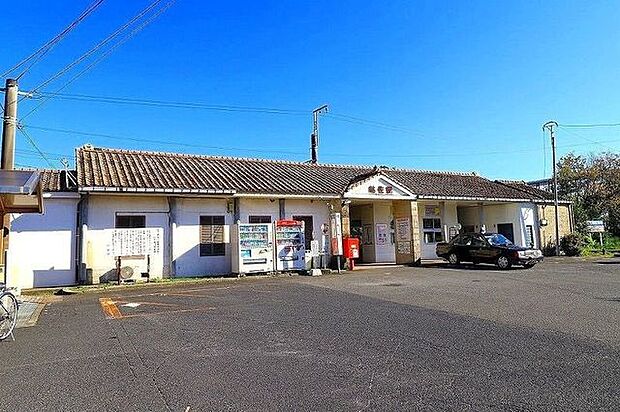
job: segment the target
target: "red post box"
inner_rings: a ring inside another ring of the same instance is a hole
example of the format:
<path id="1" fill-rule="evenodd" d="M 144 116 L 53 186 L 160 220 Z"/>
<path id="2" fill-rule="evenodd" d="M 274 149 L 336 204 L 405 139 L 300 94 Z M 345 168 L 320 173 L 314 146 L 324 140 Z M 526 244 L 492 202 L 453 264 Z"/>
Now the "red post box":
<path id="1" fill-rule="evenodd" d="M 350 270 L 354 270 L 354 259 L 359 258 L 360 254 L 359 248 L 360 244 L 359 239 L 354 237 L 347 237 L 343 239 L 343 243 L 344 255 L 349 261 Z"/>

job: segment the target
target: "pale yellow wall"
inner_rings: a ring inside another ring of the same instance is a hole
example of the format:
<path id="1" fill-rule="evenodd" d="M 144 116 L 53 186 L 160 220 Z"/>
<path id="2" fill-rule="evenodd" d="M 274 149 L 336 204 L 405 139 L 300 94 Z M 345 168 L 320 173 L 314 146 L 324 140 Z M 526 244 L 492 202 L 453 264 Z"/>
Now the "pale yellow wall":
<path id="1" fill-rule="evenodd" d="M 549 225 L 540 227 L 540 242 L 542 247 L 549 247 L 555 245 L 555 207 L 552 205 L 538 205 L 538 219 L 546 219 Z M 560 238 L 572 232 L 573 230 L 571 211 L 570 205 L 559 205 L 558 209 L 559 219 L 559 230 Z"/>
<path id="2" fill-rule="evenodd" d="M 410 241 L 406 242 L 400 242 L 396 238 L 396 249 L 395 256 L 397 264 L 409 264 L 414 262 L 413 255 L 412 253 L 399 253 L 399 249 L 406 250 L 407 248 L 411 251 L 413 251 L 413 237 Z M 393 201 L 393 210 L 395 222 L 399 219 L 409 219 L 410 223 L 412 221 L 411 208 L 411 201 Z M 400 247 L 399 243 L 406 243 L 408 244 Z"/>

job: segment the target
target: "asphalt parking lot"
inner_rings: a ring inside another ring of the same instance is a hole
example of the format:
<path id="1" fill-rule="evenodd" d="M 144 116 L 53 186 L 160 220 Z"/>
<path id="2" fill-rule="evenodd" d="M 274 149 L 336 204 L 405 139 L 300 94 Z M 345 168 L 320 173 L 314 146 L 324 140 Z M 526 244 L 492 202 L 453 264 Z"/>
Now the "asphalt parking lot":
<path id="1" fill-rule="evenodd" d="M 531 270 L 500 271 L 485 266 L 454 269 L 442 265 L 421 268 L 395 267 L 363 268 L 352 273 L 311 278 L 301 276 L 217 281 L 203 284 L 134 288 L 66 297 L 47 306 L 34 327 L 18 329 L 15 342 L 0 343 L 3 365 L 1 410 L 272 410 L 276 409 L 321 410 L 618 410 L 620 406 L 620 262 L 600 263 L 551 259 Z"/>

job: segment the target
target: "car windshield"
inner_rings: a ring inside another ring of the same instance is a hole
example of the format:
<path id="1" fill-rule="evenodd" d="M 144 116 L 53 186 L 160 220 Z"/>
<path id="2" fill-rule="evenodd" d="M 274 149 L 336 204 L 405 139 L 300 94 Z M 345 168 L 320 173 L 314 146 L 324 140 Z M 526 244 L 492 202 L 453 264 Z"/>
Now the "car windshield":
<path id="1" fill-rule="evenodd" d="M 500 234 L 488 234 L 490 235 L 485 235 L 486 240 L 492 245 L 495 246 L 505 246 L 512 245 L 512 242 L 504 236 Z"/>

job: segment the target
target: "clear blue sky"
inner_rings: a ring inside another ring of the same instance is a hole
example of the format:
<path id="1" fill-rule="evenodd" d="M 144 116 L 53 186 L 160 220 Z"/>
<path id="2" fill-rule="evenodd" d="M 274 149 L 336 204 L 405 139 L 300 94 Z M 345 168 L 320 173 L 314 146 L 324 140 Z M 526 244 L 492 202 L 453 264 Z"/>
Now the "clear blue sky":
<path id="1" fill-rule="evenodd" d="M 550 151 L 543 151 L 542 123 L 553 118 L 564 124 L 620 121 L 620 8 L 616 2 L 519 1 L 515 2 L 470 1 L 310 2 L 215 2 L 180 0 L 167 12 L 62 92 L 68 93 L 196 102 L 211 104 L 307 110 L 308 115 L 282 115 L 132 106 L 52 99 L 24 121 L 25 126 L 56 128 L 171 142 L 166 145 L 27 129 L 45 152 L 72 157 L 74 147 L 88 142 L 98 146 L 303 160 L 308 158 L 312 108 L 328 102 L 332 113 L 370 119 L 408 129 L 403 132 L 325 117 L 321 121 L 320 162 L 378 164 L 436 170 L 476 171 L 491 178 L 538 179 L 550 171 Z M 26 0 L 15 3 L 1 19 L 0 34 L 7 40 L 0 56 L 0 70 L 4 71 L 56 34 L 85 8 L 92 0 L 43 2 Z M 109 0 L 19 81 L 21 89 L 28 90 L 59 70 L 130 18 L 151 1 Z M 586 153 L 620 149 L 620 128 L 558 130 L 559 153 Z M 46 166 L 22 135 L 18 135 L 18 165 Z M 52 92 L 62 86 L 78 69 L 43 89 Z M 19 111 L 23 115 L 39 101 L 22 101 Z M 191 148 L 177 143 L 252 150 Z M 609 142 L 595 145 L 592 140 Z"/>

